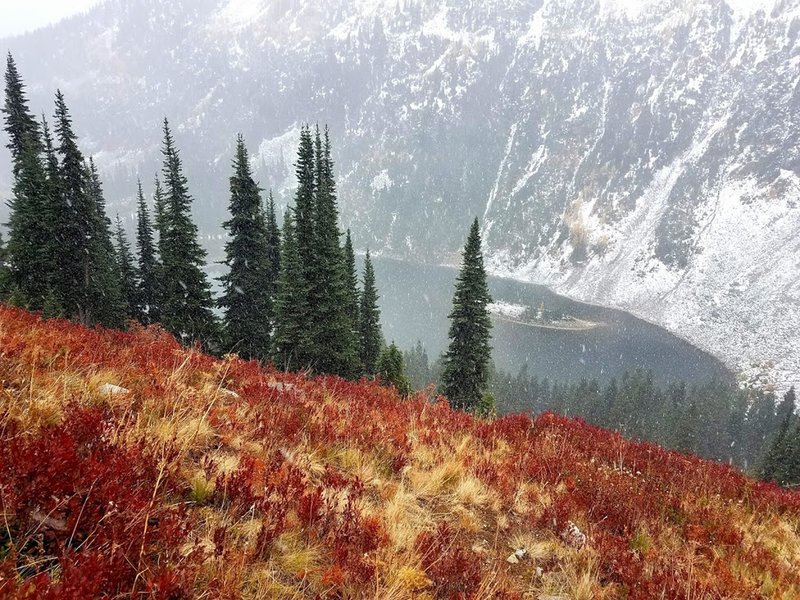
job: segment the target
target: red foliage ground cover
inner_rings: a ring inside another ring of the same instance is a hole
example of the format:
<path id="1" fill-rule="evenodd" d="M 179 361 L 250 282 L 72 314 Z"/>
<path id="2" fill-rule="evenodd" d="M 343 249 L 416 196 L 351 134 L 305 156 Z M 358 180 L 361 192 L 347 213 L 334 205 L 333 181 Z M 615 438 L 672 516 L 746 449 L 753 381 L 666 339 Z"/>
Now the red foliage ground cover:
<path id="1" fill-rule="evenodd" d="M 487 422 L 451 409 L 442 398 L 433 402 L 423 393 L 407 401 L 377 384 L 280 373 L 232 357 L 221 361 L 182 347 L 159 329 L 93 330 L 0 306 L 0 598 L 73 598 L 143 596 L 154 598 L 225 597 L 343 597 L 525 598 L 556 584 L 570 597 L 649 598 L 787 598 L 800 596 L 800 494 L 749 479 L 732 468 L 622 438 L 617 434 L 548 413 L 537 419 L 515 415 Z M 400 490 L 416 493 L 414 505 L 430 517 L 428 522 L 400 524 L 414 530 L 413 544 L 401 543 L 386 508 Z M 514 567 L 505 560 L 509 546 L 497 541 L 524 534 L 549 544 L 550 553 Z M 456 466 L 455 484 L 444 478 L 435 496 L 413 488 L 414 473 L 432 473 L 446 463 Z M 559 539 L 567 524 L 575 522 L 588 537 L 585 549 L 570 549 Z M 459 481 L 471 481 L 489 499 L 466 501 L 453 491 Z M 98 391 L 97 382 L 104 377 L 130 391 L 119 398 Z M 200 469 L 214 482 L 205 489 L 189 483 L 187 474 Z M 475 549 L 476 541 L 489 539 L 488 550 Z M 231 456 L 231 468 L 219 466 Z"/>

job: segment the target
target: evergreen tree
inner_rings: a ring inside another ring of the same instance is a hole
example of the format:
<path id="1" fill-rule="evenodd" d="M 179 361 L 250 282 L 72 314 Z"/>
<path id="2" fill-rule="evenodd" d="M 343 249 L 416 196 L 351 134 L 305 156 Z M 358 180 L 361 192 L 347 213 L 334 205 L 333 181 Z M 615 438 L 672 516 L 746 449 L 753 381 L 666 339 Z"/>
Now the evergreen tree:
<path id="1" fill-rule="evenodd" d="M 269 286 L 268 290 L 270 298 L 274 300 L 277 290 L 277 283 L 280 271 L 280 229 L 277 220 L 275 203 L 272 192 L 270 189 L 265 215 L 267 238 L 267 249 L 269 265 Z"/>
<path id="2" fill-rule="evenodd" d="M 168 120 L 164 118 L 162 153 L 164 157 L 163 172 L 164 181 L 163 222 L 159 245 L 163 267 L 163 284 L 162 321 L 166 329 L 174 334 L 185 343 L 199 342 L 207 348 L 214 349 L 218 336 L 217 323 L 212 311 L 213 303 L 210 287 L 204 270 L 206 253 L 197 240 L 198 230 L 191 218 L 191 197 L 188 190 L 188 182 L 183 173 L 182 164 L 169 127 Z"/>
<path id="3" fill-rule="evenodd" d="M 404 353 L 404 363 L 405 371 L 413 388 L 417 390 L 423 389 L 433 382 L 429 358 L 426 350 L 422 344 L 422 342 L 418 340 L 413 348 L 409 351 Z"/>
<path id="4" fill-rule="evenodd" d="M 348 293 L 344 259 L 340 245 L 340 233 L 338 227 L 338 214 L 330 151 L 330 142 L 327 135 L 323 146 L 318 128 L 315 137 L 314 178 L 316 190 L 313 217 L 313 236 L 312 259 L 304 265 L 309 289 L 309 304 L 312 309 L 312 364 L 314 369 L 320 372 L 334 374 L 344 377 L 357 377 L 360 371 L 354 327 L 348 312 Z"/>
<path id="5" fill-rule="evenodd" d="M 3 239 L 1 232 L 0 235 L 0 302 L 5 301 L 10 292 L 9 276 L 9 272 L 5 245 Z"/>
<path id="6" fill-rule="evenodd" d="M 449 316 L 451 323 L 449 333 L 450 343 L 445 358 L 445 368 L 443 376 L 443 392 L 456 408 L 473 410 L 477 407 L 488 384 L 488 369 L 491 352 L 490 343 L 491 322 L 487 306 L 492 301 L 488 289 L 482 255 L 478 219 L 473 222 L 465 247 L 462 267 L 457 280 L 452 311 Z"/>
<path id="7" fill-rule="evenodd" d="M 307 296 L 300 257 L 298 252 L 293 211 L 289 210 L 284 218 L 282 237 L 280 272 L 278 280 L 275 307 L 275 328 L 272 353 L 275 364 L 287 370 L 296 370 L 308 367 L 310 363 L 309 310 L 307 303 Z"/>
<path id="8" fill-rule="evenodd" d="M 313 267 L 315 256 L 314 224 L 315 216 L 315 167 L 314 144 L 309 127 L 305 125 L 301 130 L 296 167 L 296 173 L 298 184 L 295 196 L 294 217 L 294 227 L 298 254 L 306 281 L 310 279 L 310 271 Z"/>
<path id="9" fill-rule="evenodd" d="M 404 372 L 404 366 L 402 354 L 398 349 L 393 340 L 390 345 L 382 350 L 377 361 L 376 370 L 376 378 L 381 385 L 393 386 L 401 396 L 408 396 L 411 392 L 411 388 Z"/>
<path id="10" fill-rule="evenodd" d="M 42 148 L 38 125 L 28 108 L 24 86 L 13 59 L 9 53 L 5 75 L 4 129 L 9 139 L 7 146 L 11 150 L 13 182 L 10 208 L 8 254 L 10 285 L 15 289 L 15 300 L 35 309 L 42 307 L 47 292 L 51 266 L 48 262 L 48 245 L 53 238 L 46 228 L 47 222 L 42 217 L 46 210 L 46 177 L 40 154 Z"/>
<path id="11" fill-rule="evenodd" d="M 28 107 L 28 102 L 25 91 L 25 87 L 10 51 L 7 56 L 7 67 L 5 73 L 5 103 L 1 112 L 4 114 L 4 128 L 9 138 L 7 146 L 11 152 L 13 175 L 18 175 L 23 163 L 23 156 L 28 146 L 32 146 L 35 154 L 40 150 L 40 141 L 37 121 L 33 116 Z"/>
<path id="12" fill-rule="evenodd" d="M 42 119 L 42 137 L 44 144 L 46 179 L 45 198 L 46 208 L 42 216 L 46 228 L 50 233 L 50 240 L 46 249 L 47 260 L 50 266 L 48 281 L 48 300 L 50 315 L 64 316 L 64 300 L 68 291 L 66 287 L 70 283 L 63 277 L 63 273 L 71 273 L 74 268 L 75 258 L 64 251 L 62 241 L 69 238 L 69 221 L 66 217 L 70 215 L 71 211 L 64 198 L 59 161 L 47 121 L 43 114 Z"/>
<path id="13" fill-rule="evenodd" d="M 247 358 L 268 359 L 270 350 L 271 322 L 272 310 L 270 294 L 271 282 L 271 268 L 268 241 L 268 233 L 260 198 L 260 191 L 251 174 L 248 155 L 243 138 L 238 135 L 233 166 L 234 173 L 230 180 L 230 194 L 229 209 L 231 218 L 223 224 L 230 237 L 225 246 L 226 260 L 229 272 L 221 278 L 224 290 L 219 305 L 225 309 L 224 329 L 225 347 Z"/>
<path id="14" fill-rule="evenodd" d="M 58 180 L 64 210 L 61 216 L 62 226 L 62 253 L 70 259 L 63 264 L 55 287 L 60 293 L 65 313 L 85 324 L 89 324 L 91 318 L 87 304 L 87 293 L 89 273 L 89 253 L 88 242 L 91 234 L 90 219 L 91 209 L 86 199 L 84 164 L 84 158 L 77 145 L 77 138 L 72 129 L 72 122 L 62 94 L 59 89 L 56 96 L 55 129 L 59 161 Z"/>
<path id="15" fill-rule="evenodd" d="M 792 436 L 796 428 L 797 418 L 795 413 L 796 405 L 796 398 L 794 388 L 791 388 L 785 395 L 778 409 L 778 415 L 781 420 L 781 425 L 762 461 L 760 472 L 761 477 L 782 484 L 792 483 L 792 459 L 794 452 L 794 447 L 797 443 Z"/>
<path id="16" fill-rule="evenodd" d="M 159 256 L 161 256 L 161 241 L 164 237 L 164 233 L 167 228 L 167 213 L 165 203 L 166 202 L 162 186 L 157 173 L 154 179 L 154 200 L 155 222 L 155 232 L 158 237 Z"/>
<path id="17" fill-rule="evenodd" d="M 346 292 L 346 313 L 349 320 L 356 339 L 358 339 L 359 333 L 359 299 L 360 295 L 358 287 L 358 278 L 356 270 L 355 255 L 352 243 L 350 230 L 347 229 L 344 250 L 344 265 Z"/>
<path id="18" fill-rule="evenodd" d="M 359 353 L 361 364 L 362 374 L 372 378 L 375 374 L 382 343 L 382 337 L 380 325 L 380 311 L 378 307 L 378 294 L 376 289 L 374 271 L 368 250 L 365 257 L 363 276 L 363 285 L 359 310 Z"/>
<path id="19" fill-rule="evenodd" d="M 137 275 L 133 259 L 131 252 L 131 248 L 126 236 L 119 214 L 116 215 L 116 229 L 115 233 L 116 243 L 116 254 L 117 270 L 119 274 L 122 298 L 125 309 L 126 319 L 136 320 L 140 314 L 138 303 Z"/>
<path id="20" fill-rule="evenodd" d="M 127 314 L 126 307 L 126 299 L 123 295 L 121 274 L 117 267 L 116 253 L 112 240 L 111 223 L 105 212 L 105 201 L 99 175 L 91 157 L 85 171 L 86 182 L 85 186 L 89 212 L 88 262 L 88 283 L 86 291 L 87 307 L 92 318 L 91 323 L 96 323 L 109 327 L 120 328 L 124 326 Z"/>
<path id="21" fill-rule="evenodd" d="M 136 240 L 138 255 L 137 308 L 137 317 L 140 322 L 146 325 L 160 321 L 160 314 L 159 271 L 161 267 L 156 255 L 153 228 L 140 181 L 139 180 L 137 194 L 137 231 Z"/>

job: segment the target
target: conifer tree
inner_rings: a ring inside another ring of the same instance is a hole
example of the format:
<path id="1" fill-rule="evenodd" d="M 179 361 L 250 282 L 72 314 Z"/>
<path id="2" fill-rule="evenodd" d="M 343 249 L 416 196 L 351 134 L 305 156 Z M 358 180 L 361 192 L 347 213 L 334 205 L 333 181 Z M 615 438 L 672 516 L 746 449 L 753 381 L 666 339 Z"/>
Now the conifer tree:
<path id="1" fill-rule="evenodd" d="M 57 150 L 59 161 L 58 178 L 60 193 L 65 209 L 62 215 L 62 252 L 71 259 L 62 265 L 63 269 L 59 275 L 57 285 L 66 314 L 85 324 L 90 323 L 86 294 L 89 274 L 87 241 L 90 235 L 89 216 L 91 212 L 86 199 L 84 168 L 84 158 L 77 145 L 77 139 L 72 129 L 72 122 L 62 94 L 59 89 L 56 95 L 55 132 L 57 139 Z"/>
<path id="2" fill-rule="evenodd" d="M 235 352 L 247 358 L 268 359 L 270 352 L 271 320 L 270 276 L 271 270 L 268 241 L 268 234 L 258 186 L 252 177 L 248 155 L 243 138 L 240 134 L 237 138 L 236 152 L 233 164 L 234 173 L 230 180 L 230 194 L 229 209 L 231 218 L 223 224 L 230 237 L 225 246 L 226 260 L 229 272 L 221 278 L 224 290 L 219 305 L 225 309 L 224 330 L 225 346 L 228 351 Z"/>
<path id="3" fill-rule="evenodd" d="M 309 314 L 303 269 L 297 246 L 293 211 L 290 209 L 285 215 L 283 224 L 280 268 L 275 305 L 275 328 L 272 353 L 276 365 L 287 370 L 297 370 L 306 368 L 310 365 Z"/>
<path id="4" fill-rule="evenodd" d="M 358 287 L 358 278 L 356 270 L 355 255 L 352 243 L 350 230 L 347 229 L 344 248 L 344 267 L 346 287 L 346 312 L 356 339 L 359 340 L 359 301 L 360 295 Z"/>
<path id="5" fill-rule="evenodd" d="M 149 213 L 142 189 L 141 182 L 139 180 L 137 194 L 137 229 L 136 242 L 138 254 L 137 306 L 138 312 L 137 318 L 142 323 L 146 325 L 160 321 L 159 271 L 161 267 L 156 255 L 153 229 Z"/>
<path id="6" fill-rule="evenodd" d="M 404 371 L 404 364 L 402 354 L 392 340 L 390 345 L 381 351 L 377 362 L 376 371 L 376 379 L 383 385 L 389 385 L 394 387 L 401 396 L 408 396 L 411 392 L 411 388 Z"/>
<path id="7" fill-rule="evenodd" d="M 362 374 L 372 378 L 376 374 L 377 364 L 382 344 L 382 337 L 380 325 L 380 311 L 378 307 L 378 294 L 376 289 L 374 271 L 368 250 L 365 257 L 363 276 L 363 286 L 359 311 L 359 353 L 361 364 Z"/>
<path id="8" fill-rule="evenodd" d="M 792 438 L 798 422 L 795 412 L 796 406 L 796 395 L 793 387 L 785 395 L 778 409 L 778 415 L 781 420 L 781 425 L 762 461 L 760 476 L 764 479 L 772 480 L 780 484 L 792 483 L 792 459 L 794 452 L 794 445 L 798 442 Z"/>
<path id="9" fill-rule="evenodd" d="M 16 176 L 22 167 L 22 160 L 27 146 L 33 145 L 34 152 L 38 152 L 40 148 L 40 142 L 38 124 L 29 109 L 24 84 L 10 51 L 7 56 L 7 64 L 5 74 L 5 103 L 1 112 L 4 114 L 4 128 L 9 138 L 7 146 L 11 152 L 12 162 L 12 172 Z"/>
<path id="10" fill-rule="evenodd" d="M 42 216 L 46 228 L 50 233 L 50 240 L 47 245 L 46 252 L 47 258 L 50 268 L 48 275 L 48 311 L 53 316 L 64 316 L 64 301 L 67 282 L 62 274 L 71 272 L 76 257 L 67 254 L 62 247 L 62 241 L 68 238 L 68 222 L 65 218 L 70 212 L 63 195 L 59 162 L 47 120 L 43 114 L 41 123 L 44 148 L 44 162 L 46 173 L 45 202 L 46 206 Z"/>
<path id="11" fill-rule="evenodd" d="M 161 181 L 156 173 L 154 180 L 154 202 L 155 224 L 154 230 L 157 235 L 160 253 L 160 244 L 165 232 L 167 228 L 167 213 L 165 205 L 165 199 Z"/>
<path id="12" fill-rule="evenodd" d="M 213 303 L 209 284 L 204 270 L 206 253 L 197 240 L 198 230 L 191 217 L 191 197 L 188 190 L 188 182 L 183 173 L 182 164 L 169 127 L 168 120 L 164 118 L 162 152 L 164 159 L 162 174 L 164 178 L 163 228 L 159 242 L 163 267 L 163 284 L 162 321 L 166 329 L 174 334 L 185 343 L 199 342 L 211 350 L 216 346 L 218 332 L 216 320 L 212 311 Z"/>
<path id="13" fill-rule="evenodd" d="M 46 209 L 46 175 L 40 156 L 42 146 L 37 122 L 28 109 L 24 86 L 13 59 L 9 52 L 5 77 L 5 103 L 2 109 L 4 116 L 4 129 L 9 137 L 7 147 L 11 150 L 13 182 L 10 206 L 8 254 L 10 285 L 14 288 L 16 301 L 35 309 L 42 308 L 47 291 L 51 267 L 48 263 L 48 248 L 52 238 L 46 227 L 47 223 L 42 217 Z"/>
<path id="14" fill-rule="evenodd" d="M 443 375 L 443 393 L 455 407 L 468 410 L 476 410 L 487 387 L 489 374 L 491 322 L 487 306 L 491 301 L 484 268 L 478 220 L 473 221 L 465 247 L 462 266 L 457 279 L 452 311 L 449 316 L 451 323 L 449 333 L 450 343 L 445 358 L 445 367 Z"/>
<path id="15" fill-rule="evenodd" d="M 125 310 L 126 319 L 136 320 L 141 313 L 138 304 L 139 293 L 137 287 L 137 275 L 133 259 L 131 252 L 131 248 L 124 230 L 119 214 L 116 215 L 116 229 L 115 233 L 116 243 L 116 256 L 117 270 L 119 274 L 122 299 Z"/>
<path id="16" fill-rule="evenodd" d="M 298 184 L 295 196 L 294 217 L 294 226 L 298 255 L 304 271 L 304 276 L 308 280 L 310 276 L 309 272 L 315 260 L 314 220 L 315 214 L 315 167 L 314 144 L 309 127 L 305 125 L 301 130 L 296 167 L 296 173 Z"/>
<path id="17" fill-rule="evenodd" d="M 105 212 L 105 201 L 98 172 L 92 158 L 85 167 L 86 182 L 85 187 L 89 213 L 88 219 L 89 227 L 88 248 L 88 283 L 86 291 L 87 307 L 92 318 L 90 322 L 100 324 L 108 327 L 121 328 L 125 325 L 126 315 L 126 303 L 123 295 L 121 275 L 117 267 L 116 254 L 112 240 L 111 223 Z"/>
<path id="18" fill-rule="evenodd" d="M 316 190 L 313 217 L 313 240 L 311 261 L 305 264 L 309 289 L 309 304 L 312 309 L 312 365 L 316 371 L 354 378 L 360 374 L 356 340 L 348 309 L 348 293 L 343 254 L 340 245 L 340 233 L 338 227 L 338 213 L 329 138 L 327 132 L 324 147 L 318 128 L 315 135 L 314 178 Z"/>
<path id="19" fill-rule="evenodd" d="M 0 302 L 5 301 L 9 293 L 9 273 L 6 250 L 2 235 L 0 232 Z"/>
<path id="20" fill-rule="evenodd" d="M 267 238 L 267 247 L 269 266 L 269 292 L 270 298 L 274 300 L 277 289 L 277 283 L 280 270 L 280 247 L 281 243 L 280 230 L 277 220 L 276 209 L 272 192 L 270 189 L 265 215 Z"/>

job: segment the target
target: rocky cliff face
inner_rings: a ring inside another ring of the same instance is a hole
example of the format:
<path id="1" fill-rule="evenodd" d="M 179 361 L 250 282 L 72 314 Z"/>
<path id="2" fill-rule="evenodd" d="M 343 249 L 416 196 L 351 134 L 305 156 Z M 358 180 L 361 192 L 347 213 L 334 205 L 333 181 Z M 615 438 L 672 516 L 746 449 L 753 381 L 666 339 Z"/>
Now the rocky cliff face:
<path id="1" fill-rule="evenodd" d="M 158 167 L 159 121 L 165 114 L 173 121 L 196 199 L 198 219 L 213 249 L 226 204 L 226 186 L 235 133 L 242 132 L 250 144 L 261 185 L 274 187 L 282 204 L 291 201 L 293 155 L 301 122 L 329 122 L 335 142 L 343 217 L 361 246 L 428 261 L 454 260 L 470 218 L 481 216 L 489 262 L 496 272 L 546 284 L 574 298 L 622 308 L 663 325 L 753 376 L 766 369 L 771 379 L 787 385 L 800 371 L 795 345 L 800 341 L 800 143 L 799 134 L 800 0 L 427 0 L 178 0 L 109 0 L 88 14 L 7 43 L 30 86 L 34 106 L 51 113 L 53 88 L 64 90 L 85 146 L 103 169 L 112 211 L 130 212 L 137 173 L 148 182 Z M 9 180 L 6 159 L 0 177 Z"/>

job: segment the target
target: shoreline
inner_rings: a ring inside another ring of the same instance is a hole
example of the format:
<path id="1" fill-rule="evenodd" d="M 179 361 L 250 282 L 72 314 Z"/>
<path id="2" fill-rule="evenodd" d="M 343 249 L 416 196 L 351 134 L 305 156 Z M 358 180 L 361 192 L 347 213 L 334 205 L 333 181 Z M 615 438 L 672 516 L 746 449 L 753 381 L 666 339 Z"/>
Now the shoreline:
<path id="1" fill-rule="evenodd" d="M 556 321 L 549 323 L 540 323 L 533 321 L 526 321 L 496 313 L 490 313 L 493 319 L 511 324 L 535 328 L 552 330 L 580 332 L 585 331 L 591 331 L 607 325 L 605 323 L 574 319 L 570 321 Z"/>

